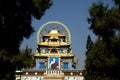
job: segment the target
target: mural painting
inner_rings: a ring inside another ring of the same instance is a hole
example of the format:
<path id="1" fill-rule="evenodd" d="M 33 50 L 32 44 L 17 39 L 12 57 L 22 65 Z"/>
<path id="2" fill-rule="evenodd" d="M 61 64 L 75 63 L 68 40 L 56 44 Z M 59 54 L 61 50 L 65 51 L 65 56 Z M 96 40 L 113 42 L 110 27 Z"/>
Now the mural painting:
<path id="1" fill-rule="evenodd" d="M 50 57 L 49 60 L 49 68 L 52 69 L 59 69 L 59 58 L 57 57 Z"/>

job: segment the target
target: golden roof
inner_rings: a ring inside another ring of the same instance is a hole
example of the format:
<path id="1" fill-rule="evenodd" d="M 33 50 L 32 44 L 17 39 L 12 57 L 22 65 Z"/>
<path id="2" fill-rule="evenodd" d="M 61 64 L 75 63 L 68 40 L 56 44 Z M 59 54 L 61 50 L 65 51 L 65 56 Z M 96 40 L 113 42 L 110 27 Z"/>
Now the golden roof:
<path id="1" fill-rule="evenodd" d="M 51 34 L 55 34 L 60 33 L 56 30 L 54 29 L 50 31 Z"/>
<path id="2" fill-rule="evenodd" d="M 63 34 L 61 34 L 56 30 L 54 29 L 52 30 L 47 34 L 43 34 L 43 36 L 50 36 L 54 37 L 59 36 L 67 36 Z"/>
<path id="3" fill-rule="evenodd" d="M 34 56 L 39 57 L 49 57 L 53 56 L 58 57 L 74 57 L 74 54 L 71 53 L 65 54 L 66 53 L 62 54 L 54 54 L 56 53 L 48 54 L 43 54 L 37 53 L 35 54 L 34 55 Z"/>

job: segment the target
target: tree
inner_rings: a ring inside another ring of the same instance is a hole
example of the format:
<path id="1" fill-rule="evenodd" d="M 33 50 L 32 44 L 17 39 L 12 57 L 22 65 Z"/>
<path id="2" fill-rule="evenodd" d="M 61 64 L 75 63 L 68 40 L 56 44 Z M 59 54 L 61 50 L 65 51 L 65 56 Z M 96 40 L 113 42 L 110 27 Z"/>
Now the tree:
<path id="1" fill-rule="evenodd" d="M 93 44 L 93 40 L 92 42 L 90 35 L 88 35 L 86 47 L 87 51 L 88 49 L 88 52 Z"/>
<path id="2" fill-rule="evenodd" d="M 15 54 L 17 52 L 19 52 L 19 48 L 21 41 L 22 43 L 23 38 L 29 38 L 29 37 L 34 31 L 34 30 L 31 25 L 32 19 L 33 18 L 35 18 L 40 19 L 44 13 L 46 9 L 50 7 L 51 5 L 51 4 L 50 0 L 0 0 L 0 36 L 2 37 L 0 43 L 1 44 L 0 49 L 4 49 L 4 47 L 7 51 Z"/>
<path id="3" fill-rule="evenodd" d="M 17 70 L 21 70 L 23 68 L 30 68 L 34 67 L 34 61 L 35 63 L 34 58 L 32 51 L 32 49 L 30 48 L 28 48 L 28 46 L 17 55 L 19 56 L 17 56 L 13 59 L 17 59 L 13 62 L 17 65 L 16 68 Z"/>
<path id="4" fill-rule="evenodd" d="M 107 43 L 102 41 L 103 40 L 99 40 L 99 38 L 92 46 L 90 50 L 87 52 L 86 56 L 87 56 L 86 60 L 85 64 L 86 62 L 85 67 L 86 69 L 85 76 L 87 80 L 118 80 L 116 79 L 115 79 L 118 74 L 117 75 L 118 70 L 117 72 L 115 68 L 115 67 L 120 64 L 116 64 L 120 62 L 119 61 L 110 50 L 106 49 L 109 47 L 107 47 Z M 116 75 L 115 72 L 115 70 L 116 71 Z"/>
<path id="5" fill-rule="evenodd" d="M 52 2 L 49 0 L 0 0 L 0 38 L 0 55 L 3 57 L 0 57 L 0 65 L 3 65 L 1 66 L 0 67 L 0 72 L 1 70 L 0 76 L 0 80 L 14 80 L 14 74 L 15 70 L 18 65 L 14 63 L 15 61 L 16 56 L 21 56 L 19 55 L 20 51 L 19 48 L 21 43 L 25 37 L 27 40 L 34 31 L 33 27 L 31 25 L 32 19 L 41 19 L 41 18 L 44 14 L 47 9 L 52 5 Z M 9 64 L 9 68 L 8 66 Z"/>
<path id="6" fill-rule="evenodd" d="M 32 49 L 31 49 L 27 47 L 25 48 L 27 49 L 25 49 L 19 53 L 15 56 L 8 57 L 10 56 L 9 55 L 7 51 L 5 50 L 1 50 L 0 53 L 0 64 L 1 64 L 0 68 L 2 68 L 1 70 L 0 79 L 3 80 L 1 79 L 5 80 L 9 80 L 9 77 L 12 76 L 13 76 L 13 79 L 15 74 L 11 72 L 10 74 L 9 70 L 10 72 L 13 68 L 14 70 L 14 66 L 17 70 L 21 70 L 23 68 L 32 68 L 34 66 L 33 62 L 34 64 L 33 52 L 32 54 Z M 2 69 L 4 69 L 4 67 L 7 69 L 3 70 Z"/>
<path id="7" fill-rule="evenodd" d="M 118 74 L 120 71 L 120 50 L 120 33 L 120 12 L 119 5 L 117 5 L 110 8 L 107 8 L 110 6 L 106 5 L 105 5 L 101 2 L 97 2 L 99 3 L 93 3 L 92 8 L 91 6 L 89 10 L 90 16 L 88 19 L 88 23 L 90 23 L 90 30 L 92 30 L 95 35 L 99 37 L 98 38 L 92 45 L 89 50 L 86 51 L 86 55 L 85 68 L 86 68 L 84 74 L 85 78 L 88 80 L 119 80 L 119 76 Z M 117 3 L 119 4 L 119 2 Z"/>
<path id="8" fill-rule="evenodd" d="M 118 6 L 120 10 L 120 0 L 114 0 L 115 4 L 118 5 Z"/>

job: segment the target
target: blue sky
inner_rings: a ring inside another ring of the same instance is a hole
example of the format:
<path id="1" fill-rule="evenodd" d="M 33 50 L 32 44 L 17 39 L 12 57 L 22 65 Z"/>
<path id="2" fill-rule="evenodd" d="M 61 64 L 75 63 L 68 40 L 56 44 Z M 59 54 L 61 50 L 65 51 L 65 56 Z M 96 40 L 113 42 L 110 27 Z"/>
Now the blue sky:
<path id="1" fill-rule="evenodd" d="M 31 35 L 29 39 L 24 39 L 24 40 L 21 45 L 20 49 L 24 49 L 27 46 L 33 49 L 33 52 L 34 54 L 37 46 L 36 42 L 37 36 L 37 32 L 39 28 L 40 27 L 45 23 L 49 21 L 57 21 L 61 22 L 67 26 L 70 31 L 71 35 L 72 45 L 72 50 L 74 54 L 75 54 L 78 59 L 78 63 L 77 67 L 78 69 L 82 69 L 83 68 L 86 56 L 85 57 L 86 47 L 87 35 L 88 37 L 89 33 L 92 38 L 92 40 L 95 40 L 96 36 L 92 33 L 93 32 L 88 29 L 90 25 L 87 22 L 87 18 L 89 17 L 89 13 L 88 10 L 90 6 L 91 6 L 93 2 L 97 2 L 101 0 L 51 0 L 53 1 L 53 5 L 48 9 L 42 17 L 41 20 L 39 20 L 33 19 L 32 24 L 32 25 L 35 30 L 35 32 Z M 105 5 L 106 3 L 111 4 L 113 3 L 112 0 L 104 0 Z"/>

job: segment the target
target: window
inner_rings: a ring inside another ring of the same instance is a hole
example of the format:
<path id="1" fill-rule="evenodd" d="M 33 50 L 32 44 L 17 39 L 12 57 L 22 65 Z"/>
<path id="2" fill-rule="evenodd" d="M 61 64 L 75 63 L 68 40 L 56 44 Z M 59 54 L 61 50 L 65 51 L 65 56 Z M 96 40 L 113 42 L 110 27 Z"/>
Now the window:
<path id="1" fill-rule="evenodd" d="M 45 63 L 44 62 L 40 62 L 40 69 L 45 69 Z"/>
<path id="2" fill-rule="evenodd" d="M 68 62 L 64 62 L 63 64 L 63 68 L 66 69 L 68 69 Z"/>

